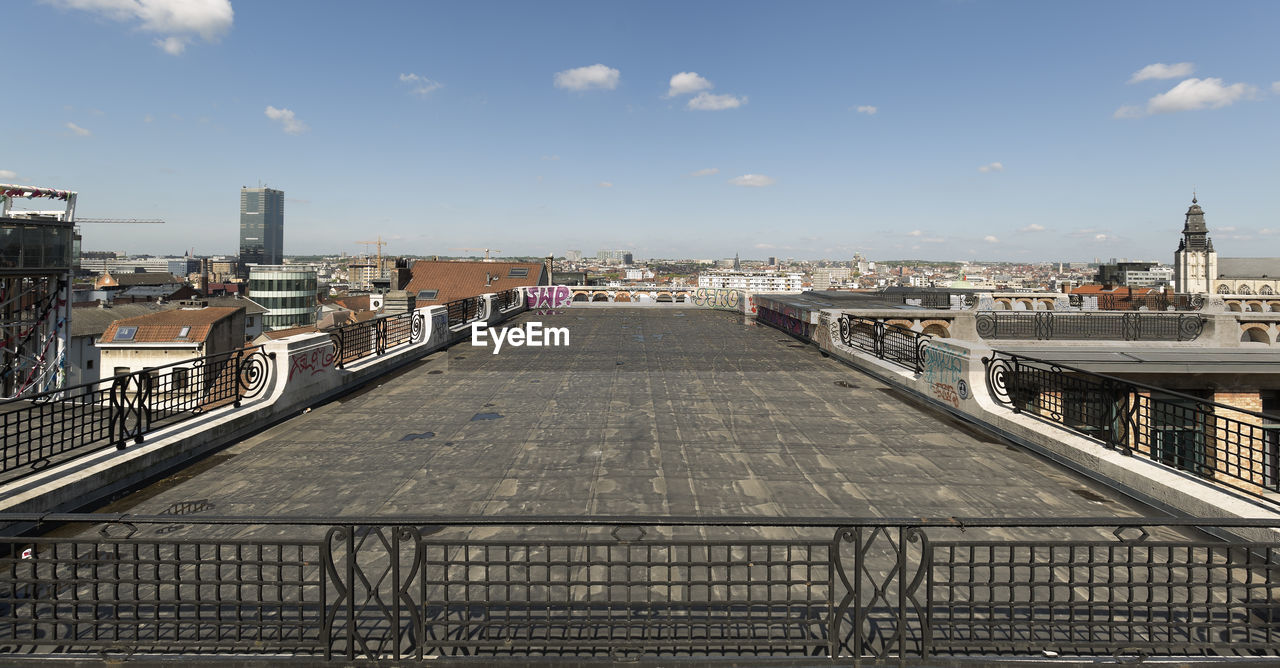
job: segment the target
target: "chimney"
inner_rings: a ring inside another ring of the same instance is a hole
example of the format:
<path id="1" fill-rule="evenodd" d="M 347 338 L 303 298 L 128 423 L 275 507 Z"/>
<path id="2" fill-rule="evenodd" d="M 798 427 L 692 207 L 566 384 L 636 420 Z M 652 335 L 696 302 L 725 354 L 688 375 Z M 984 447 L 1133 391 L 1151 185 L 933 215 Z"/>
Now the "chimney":
<path id="1" fill-rule="evenodd" d="M 552 280 L 553 264 L 554 256 L 549 254 L 545 259 L 545 282 L 539 282 L 539 285 L 552 285 Z"/>

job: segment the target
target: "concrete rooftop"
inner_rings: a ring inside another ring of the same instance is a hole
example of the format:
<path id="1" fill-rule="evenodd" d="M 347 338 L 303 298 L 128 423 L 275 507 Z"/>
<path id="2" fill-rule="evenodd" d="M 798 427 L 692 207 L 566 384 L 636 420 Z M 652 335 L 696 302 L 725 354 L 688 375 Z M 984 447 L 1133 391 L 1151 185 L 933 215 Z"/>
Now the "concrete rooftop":
<path id="1" fill-rule="evenodd" d="M 216 515 L 482 514 L 487 515 L 725 515 L 866 517 L 949 516 L 1030 517 L 1161 515 L 1113 491 L 963 423 L 774 330 L 743 322 L 742 315 L 704 310 L 611 308 L 523 314 L 506 325 L 537 321 L 570 329 L 571 345 L 565 348 L 476 348 L 464 343 L 430 356 L 357 391 L 262 432 L 113 504 L 105 510 L 149 514 L 194 501 L 207 501 Z"/>

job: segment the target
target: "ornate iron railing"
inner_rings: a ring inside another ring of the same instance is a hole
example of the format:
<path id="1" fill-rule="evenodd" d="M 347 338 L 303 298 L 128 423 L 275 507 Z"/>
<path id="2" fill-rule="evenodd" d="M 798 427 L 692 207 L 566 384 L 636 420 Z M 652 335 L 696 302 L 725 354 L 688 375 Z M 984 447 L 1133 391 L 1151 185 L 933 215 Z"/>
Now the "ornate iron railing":
<path id="1" fill-rule="evenodd" d="M 425 324 L 421 312 L 415 311 L 386 316 L 331 329 L 329 333 L 335 347 L 335 365 L 341 369 L 346 363 L 367 357 L 384 355 L 389 349 L 405 344 L 422 342 Z"/>
<path id="2" fill-rule="evenodd" d="M 235 406 L 263 392 L 274 365 L 274 353 L 265 353 L 260 345 L 234 351 L 191 359 L 0 403 L 0 434 L 4 435 L 0 451 L 0 477 L 15 478 L 108 447 L 123 449 L 130 443 L 141 443 L 149 432 L 173 423 L 227 405 Z"/>
<path id="3" fill-rule="evenodd" d="M 870 353 L 880 359 L 888 361 L 918 373 L 923 372 L 923 344 L 932 336 L 880 320 L 846 314 L 842 314 L 838 320 L 840 341 L 846 346 Z"/>
<path id="4" fill-rule="evenodd" d="M 901 296 L 901 304 L 936 309 L 953 309 L 953 301 L 958 302 L 959 306 L 968 309 L 974 308 L 978 302 L 978 296 L 973 293 L 924 292 L 888 293 Z"/>
<path id="5" fill-rule="evenodd" d="M 1043 360 L 996 351 L 983 361 L 988 388 L 993 398 L 1017 412 L 1031 414 L 1102 442 L 1105 446 L 1128 455 L 1140 456 L 1250 494 L 1280 491 L 1280 417 L 1273 416 Z"/>
<path id="6" fill-rule="evenodd" d="M 1107 311 L 1138 311 L 1142 310 L 1153 311 L 1199 311 L 1203 306 L 1204 300 L 1203 295 L 1152 293 L 1135 295 L 1131 294 L 1105 293 L 1098 295 L 1097 309 Z"/>
<path id="7" fill-rule="evenodd" d="M 1205 320 L 1201 315 L 1188 313 L 1152 313 L 1130 312 L 1115 314 L 1093 313 L 1063 313 L 1050 311 L 1021 312 L 982 311 L 976 317 L 977 334 L 983 339 L 1092 340 L 1158 341 L 1189 341 L 1197 339 L 1202 331 Z"/>
<path id="8" fill-rule="evenodd" d="M 496 293 L 494 299 L 495 307 L 499 312 L 504 312 L 524 303 L 519 289 L 511 289 Z"/>
<path id="9" fill-rule="evenodd" d="M 448 323 L 450 327 L 468 323 L 484 318 L 484 302 L 481 297 L 475 296 L 452 301 L 445 304 L 448 316 Z"/>
<path id="10" fill-rule="evenodd" d="M 103 523 L 99 531 L 53 537 L 0 538 L 0 644 L 12 653 L 61 655 L 286 654 L 338 660 L 400 661 L 463 656 L 601 657 L 616 660 L 667 657 L 804 657 L 806 661 L 906 660 L 973 655 L 1010 657 L 1217 656 L 1274 660 L 1280 652 L 1280 551 L 1275 522 L 1263 520 L 1044 519 L 614 518 L 318 518 L 79 515 L 3 516 L 0 521 Z M 1262 540 L 1212 540 L 1198 530 L 1250 530 Z"/>

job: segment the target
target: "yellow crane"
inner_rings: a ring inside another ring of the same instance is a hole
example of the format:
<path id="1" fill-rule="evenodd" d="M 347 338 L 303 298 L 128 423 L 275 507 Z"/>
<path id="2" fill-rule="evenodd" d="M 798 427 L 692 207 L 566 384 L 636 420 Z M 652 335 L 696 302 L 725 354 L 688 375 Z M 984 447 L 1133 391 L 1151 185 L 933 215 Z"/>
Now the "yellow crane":
<path id="1" fill-rule="evenodd" d="M 488 262 L 491 261 L 490 256 L 490 252 L 500 253 L 504 251 L 500 249 L 480 248 L 453 248 L 450 250 L 463 251 L 484 251 L 485 254 L 484 261 Z"/>
<path id="2" fill-rule="evenodd" d="M 366 244 L 366 256 L 368 253 L 368 245 L 377 245 L 377 257 L 376 272 L 380 273 L 382 269 L 382 247 L 388 243 L 383 241 L 379 235 L 376 241 L 358 241 L 354 243 Z"/>

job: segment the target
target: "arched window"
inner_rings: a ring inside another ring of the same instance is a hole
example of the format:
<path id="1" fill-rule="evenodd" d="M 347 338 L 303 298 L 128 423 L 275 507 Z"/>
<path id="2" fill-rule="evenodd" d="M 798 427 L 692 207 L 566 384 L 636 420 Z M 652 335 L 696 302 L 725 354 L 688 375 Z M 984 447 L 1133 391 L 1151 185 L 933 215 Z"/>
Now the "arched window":
<path id="1" fill-rule="evenodd" d="M 1238 289 L 1237 293 L 1243 295 L 1251 295 L 1252 291 L 1249 285 L 1245 284 L 1241 284 Z"/>
<path id="2" fill-rule="evenodd" d="M 1225 284 L 1220 284 L 1216 290 L 1217 294 L 1230 294 L 1231 290 L 1229 286 Z"/>
<path id="3" fill-rule="evenodd" d="M 1259 295 L 1270 295 L 1274 294 L 1272 287 L 1268 285 L 1263 285 L 1259 290 Z"/>

